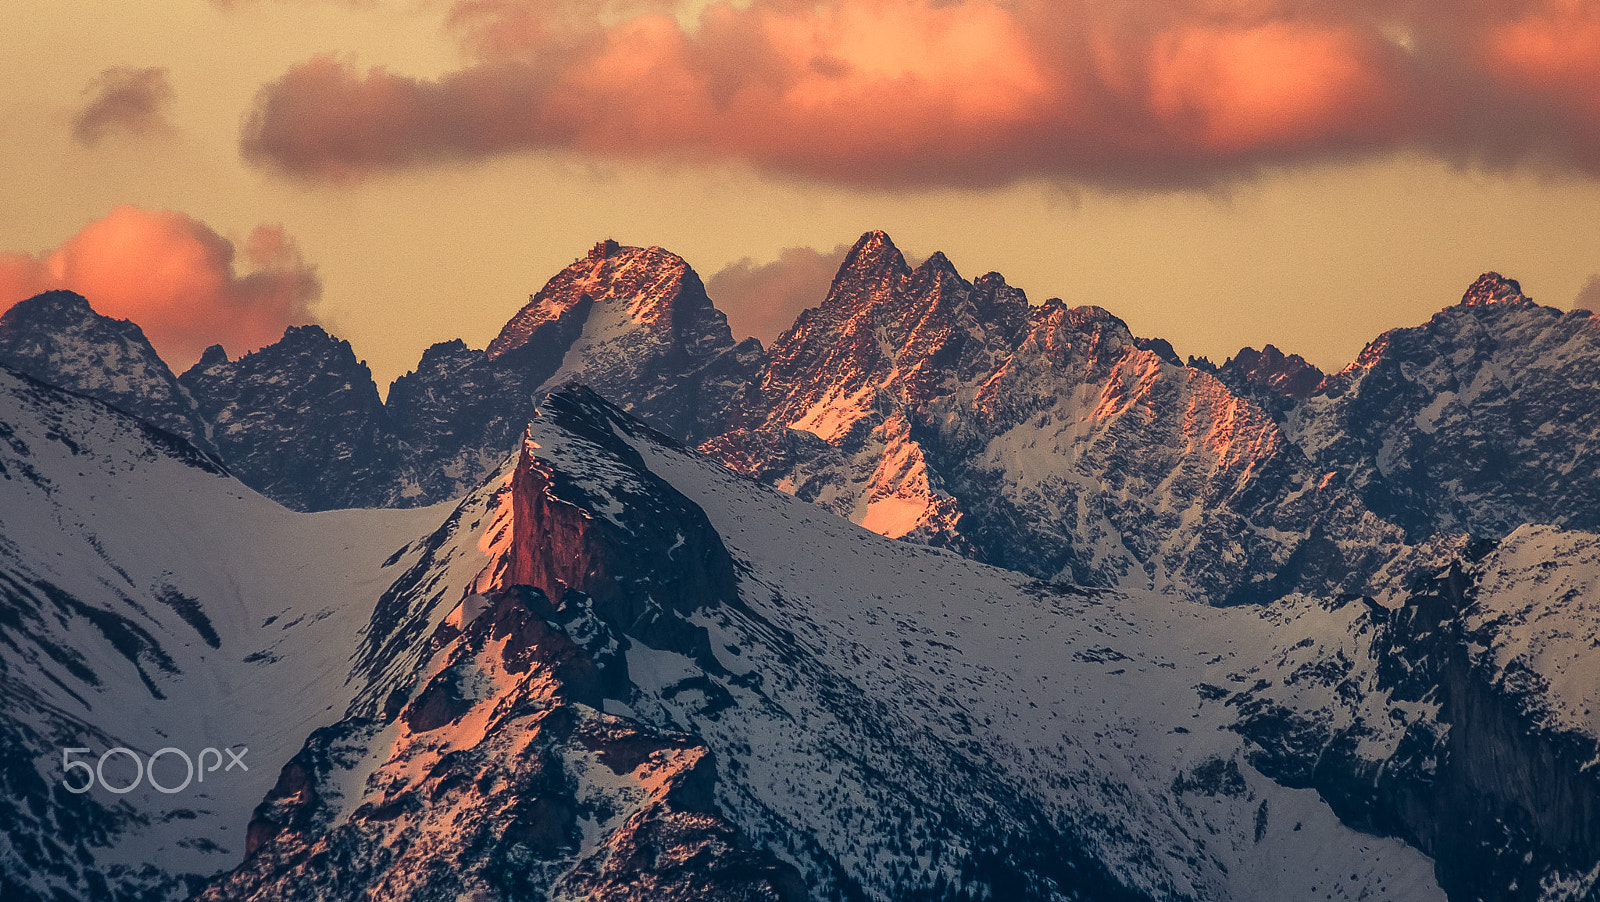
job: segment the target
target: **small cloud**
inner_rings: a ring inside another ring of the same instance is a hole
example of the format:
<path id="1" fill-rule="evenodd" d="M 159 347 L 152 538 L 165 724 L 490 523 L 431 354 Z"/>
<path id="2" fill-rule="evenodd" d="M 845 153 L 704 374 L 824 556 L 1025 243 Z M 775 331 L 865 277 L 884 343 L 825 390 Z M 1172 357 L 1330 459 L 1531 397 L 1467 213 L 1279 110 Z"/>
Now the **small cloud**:
<path id="1" fill-rule="evenodd" d="M 173 99 L 174 93 L 165 68 L 110 67 L 104 70 L 89 83 L 84 93 L 91 95 L 90 101 L 73 118 L 73 136 L 81 144 L 92 147 L 108 136 L 120 134 L 143 138 L 163 136 L 176 131 L 164 116 Z"/>
<path id="2" fill-rule="evenodd" d="M 1573 302 L 1572 308 L 1594 311 L 1600 310 L 1600 274 L 1590 275 L 1585 285 L 1581 288 Z"/>
<path id="3" fill-rule="evenodd" d="M 751 335 L 767 343 L 791 326 L 801 310 L 821 304 L 850 247 L 847 243 L 828 251 L 821 251 L 808 247 L 793 247 L 782 250 L 777 260 L 760 265 L 748 257 L 729 265 L 712 276 L 706 283 L 708 295 L 727 315 L 731 328 L 737 336 Z"/>
<path id="4" fill-rule="evenodd" d="M 315 321 L 308 305 L 321 296 L 319 277 L 281 226 L 259 225 L 243 244 L 247 272 L 237 270 L 235 245 L 208 226 L 181 213 L 119 206 L 104 218 L 89 224 L 55 250 L 39 255 L 0 252 L 0 311 L 43 291 L 66 288 L 84 295 L 100 314 L 136 321 L 168 364 L 180 370 L 193 363 L 207 346 L 219 343 L 235 354 L 257 349 L 278 339 L 286 327 Z"/>

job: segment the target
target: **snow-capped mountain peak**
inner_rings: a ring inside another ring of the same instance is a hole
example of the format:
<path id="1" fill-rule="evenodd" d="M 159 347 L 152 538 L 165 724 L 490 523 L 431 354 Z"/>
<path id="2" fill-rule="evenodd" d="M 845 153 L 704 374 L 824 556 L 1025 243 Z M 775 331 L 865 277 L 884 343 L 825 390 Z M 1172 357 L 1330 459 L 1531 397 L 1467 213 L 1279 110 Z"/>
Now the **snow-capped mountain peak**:
<path id="1" fill-rule="evenodd" d="M 1518 282 L 1491 271 L 1483 274 L 1467 289 L 1459 303 L 1464 306 L 1477 306 L 1493 304 L 1502 304 L 1518 306 L 1529 305 L 1535 303 L 1531 299 L 1524 295 Z"/>
<path id="2" fill-rule="evenodd" d="M 96 398 L 180 436 L 206 450 L 215 451 L 208 425 L 192 398 L 135 323 L 104 316 L 94 311 L 86 298 L 69 290 L 50 291 L 17 303 L 0 316 L 0 363 L 46 382 Z"/>

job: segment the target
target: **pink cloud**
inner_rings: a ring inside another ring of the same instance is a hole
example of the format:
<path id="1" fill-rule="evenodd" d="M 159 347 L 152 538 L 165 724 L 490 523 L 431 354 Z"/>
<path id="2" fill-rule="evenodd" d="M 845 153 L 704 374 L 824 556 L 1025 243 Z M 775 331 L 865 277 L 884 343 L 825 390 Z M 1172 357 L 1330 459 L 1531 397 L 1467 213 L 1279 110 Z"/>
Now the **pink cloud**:
<path id="1" fill-rule="evenodd" d="M 245 258 L 252 271 L 241 274 L 235 266 L 236 247 L 204 224 L 180 213 L 118 206 L 105 217 L 89 224 L 56 249 L 40 255 L 0 253 L 0 311 L 41 291 L 66 288 L 84 295 L 98 313 L 138 323 L 161 355 L 177 370 L 192 364 L 209 344 L 221 343 L 233 354 L 256 349 L 277 340 L 287 326 L 313 321 L 308 305 L 321 294 L 315 268 L 305 263 L 296 247 L 280 226 L 257 226 L 245 243 Z"/>
<path id="2" fill-rule="evenodd" d="M 448 26 L 475 62 L 433 81 L 319 56 L 262 88 L 241 141 L 246 158 L 299 178 L 351 178 L 389 169 L 559 148 L 614 157 L 744 161 L 770 172 L 863 186 L 992 185 L 1033 177 L 1132 186 L 1201 184 L 1248 175 L 1261 166 L 1417 147 L 1493 165 L 1514 165 L 1532 154 L 1592 170 L 1600 110 L 1592 86 L 1600 70 L 1600 15 L 1574 0 L 1503 0 L 1457 4 L 1384 4 L 1362 0 L 1178 0 L 1156 4 L 1053 0 L 832 0 L 820 3 L 767 0 L 709 5 L 696 27 L 686 29 L 660 2 L 586 4 L 524 0 L 457 0 Z"/>
<path id="3" fill-rule="evenodd" d="M 725 267 L 710 277 L 706 284 L 708 295 L 725 314 L 736 337 L 753 336 L 767 343 L 791 326 L 801 310 L 821 304 L 851 245 L 842 244 L 829 251 L 820 251 L 807 246 L 782 249 L 777 260 L 760 265 L 748 257 Z"/>
<path id="4" fill-rule="evenodd" d="M 147 68 L 111 67 L 102 71 L 84 91 L 92 96 L 85 106 L 74 115 L 72 129 L 75 140 L 86 146 L 93 146 L 110 135 L 119 133 L 140 137 L 151 137 L 170 133 L 174 129 L 164 116 L 174 97 L 166 69 L 158 67 Z"/>

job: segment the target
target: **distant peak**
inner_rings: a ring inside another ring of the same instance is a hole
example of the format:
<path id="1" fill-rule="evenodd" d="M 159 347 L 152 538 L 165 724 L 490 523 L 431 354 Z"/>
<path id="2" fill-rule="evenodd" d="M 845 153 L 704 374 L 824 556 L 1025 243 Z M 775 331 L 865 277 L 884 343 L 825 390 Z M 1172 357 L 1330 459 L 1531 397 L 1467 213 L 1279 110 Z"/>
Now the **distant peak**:
<path id="1" fill-rule="evenodd" d="M 152 356 L 157 354 L 139 326 L 130 320 L 114 318 L 97 312 L 83 295 L 67 290 L 52 290 L 34 296 L 14 305 L 0 315 L 0 327 L 20 333 L 58 334 L 65 330 L 87 329 L 99 335 L 101 340 L 108 340 L 112 336 L 144 346 Z"/>
<path id="2" fill-rule="evenodd" d="M 858 240 L 855 246 L 856 249 L 873 248 L 895 248 L 893 241 L 884 230 L 870 230 L 862 235 Z"/>
<path id="3" fill-rule="evenodd" d="M 881 257 L 890 256 L 901 257 L 900 251 L 886 232 L 879 230 L 874 230 L 865 233 L 860 237 L 847 255 L 847 259 L 861 257 Z"/>
<path id="4" fill-rule="evenodd" d="M 426 363 L 449 358 L 464 354 L 470 354 L 471 350 L 462 339 L 457 338 L 435 343 L 424 350 L 421 360 Z"/>
<path id="5" fill-rule="evenodd" d="M 1491 271 L 1480 276 L 1463 295 L 1460 303 L 1464 306 L 1479 306 L 1493 304 L 1528 305 L 1533 303 L 1531 299 L 1524 295 L 1518 282 Z"/>
<path id="6" fill-rule="evenodd" d="M 337 343 L 341 341 L 330 334 L 318 324 L 307 324 L 287 327 L 283 336 L 285 340 L 293 338 L 311 342 L 320 342 Z"/>
<path id="7" fill-rule="evenodd" d="M 1311 396 L 1322 382 L 1325 374 L 1298 354 L 1286 355 L 1269 342 L 1259 351 L 1247 345 L 1223 364 L 1218 370 L 1245 383 L 1258 386 L 1279 395 L 1296 400 L 1303 400 Z"/>
<path id="8" fill-rule="evenodd" d="M 847 254 L 839 272 L 840 276 L 850 272 L 859 274 L 893 272 L 903 276 L 911 272 L 903 256 L 886 232 L 875 230 L 863 234 Z"/>
<path id="9" fill-rule="evenodd" d="M 69 290 L 51 290 L 31 297 L 12 306 L 6 313 L 6 319 L 28 318 L 32 319 L 42 317 L 54 320 L 66 317 L 81 319 L 98 315 L 84 296 Z"/>
<path id="10" fill-rule="evenodd" d="M 200 369 L 204 369 L 213 366 L 228 363 L 229 359 L 224 347 L 220 344 L 214 344 L 205 349 L 195 367 Z"/>
<path id="11" fill-rule="evenodd" d="M 936 251 L 921 264 L 916 269 L 931 272 L 945 272 L 951 274 L 956 274 L 955 267 L 942 251 Z"/>

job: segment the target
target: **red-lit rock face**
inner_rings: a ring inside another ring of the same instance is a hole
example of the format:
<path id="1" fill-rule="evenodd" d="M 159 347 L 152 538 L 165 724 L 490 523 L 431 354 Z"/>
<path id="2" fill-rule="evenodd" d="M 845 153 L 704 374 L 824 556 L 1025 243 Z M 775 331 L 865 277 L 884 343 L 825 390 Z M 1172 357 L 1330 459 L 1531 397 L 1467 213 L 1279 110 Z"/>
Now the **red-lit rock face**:
<path id="1" fill-rule="evenodd" d="M 525 441 L 510 481 L 513 522 L 508 565 L 500 583 L 536 587 L 559 605 L 573 591 L 592 599 L 597 615 L 616 630 L 633 632 L 648 642 L 678 645 L 697 642 L 680 617 L 706 605 L 737 602 L 733 563 L 703 512 L 647 469 L 632 450 L 613 433 L 594 428 L 596 413 L 606 406 L 587 389 L 571 388 L 546 402 L 546 415 L 571 424 L 579 444 L 592 441 L 592 448 L 565 448 L 569 455 L 638 464 L 608 486 L 614 494 L 599 498 L 541 460 L 537 443 Z M 619 422 L 611 428 L 633 428 Z"/>

